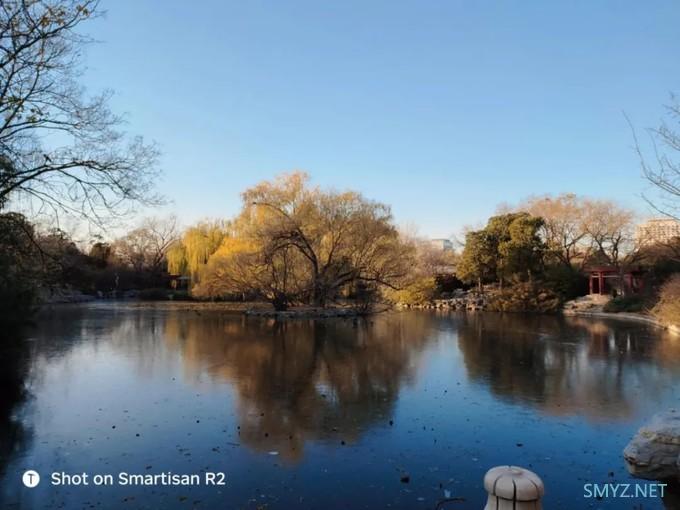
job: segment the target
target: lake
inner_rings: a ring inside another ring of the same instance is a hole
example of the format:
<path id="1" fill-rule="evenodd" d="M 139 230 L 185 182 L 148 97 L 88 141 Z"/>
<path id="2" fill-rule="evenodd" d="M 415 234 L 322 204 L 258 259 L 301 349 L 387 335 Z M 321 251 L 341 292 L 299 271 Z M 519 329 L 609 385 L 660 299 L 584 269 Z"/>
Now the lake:
<path id="1" fill-rule="evenodd" d="M 680 405 L 680 341 L 651 326 L 625 322 L 572 317 L 394 311 L 363 320 L 346 319 L 273 321 L 183 305 L 97 304 L 54 309 L 21 334 L 4 333 L 15 348 L 2 357 L 3 396 L 0 412 L 0 507 L 13 509 L 140 508 L 328 509 L 353 508 L 433 509 L 446 494 L 464 499 L 441 508 L 482 510 L 487 496 L 481 484 L 485 472 L 494 465 L 515 464 L 532 469 L 545 480 L 544 508 L 665 508 L 661 499 L 584 499 L 584 483 L 631 483 L 621 452 L 638 428 L 656 412 Z M 225 473 L 225 486 L 154 486 L 52 486 L 51 472 L 99 474 L 186 474 Z M 43 481 L 33 490 L 21 485 L 21 475 L 28 468 L 40 472 Z M 666 497 L 666 509 L 675 504 Z"/>

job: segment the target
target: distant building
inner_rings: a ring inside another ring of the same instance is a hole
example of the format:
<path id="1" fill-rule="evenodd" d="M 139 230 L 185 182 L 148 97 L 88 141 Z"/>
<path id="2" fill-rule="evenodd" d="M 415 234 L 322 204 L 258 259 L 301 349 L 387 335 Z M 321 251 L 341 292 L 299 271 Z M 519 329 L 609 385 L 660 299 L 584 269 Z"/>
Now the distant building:
<path id="1" fill-rule="evenodd" d="M 637 226 L 636 233 L 636 239 L 639 245 L 651 245 L 655 244 L 666 243 L 675 237 L 680 237 L 680 222 L 676 220 L 668 218 L 651 219 L 642 224 Z"/>
<path id="2" fill-rule="evenodd" d="M 430 242 L 431 246 L 439 250 L 444 251 L 453 251 L 454 247 L 452 241 L 448 239 L 431 239 Z"/>

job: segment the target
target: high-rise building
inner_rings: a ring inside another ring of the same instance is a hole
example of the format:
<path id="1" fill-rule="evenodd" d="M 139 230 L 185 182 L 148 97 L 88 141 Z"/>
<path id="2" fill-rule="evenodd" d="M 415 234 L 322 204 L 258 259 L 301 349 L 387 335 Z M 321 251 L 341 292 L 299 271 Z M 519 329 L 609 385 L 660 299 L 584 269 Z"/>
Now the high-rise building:
<path id="1" fill-rule="evenodd" d="M 676 220 L 668 218 L 662 218 L 660 219 L 651 219 L 642 224 L 638 225 L 636 231 L 636 238 L 638 243 L 642 245 L 647 245 L 665 243 L 676 237 L 680 238 L 680 222 Z"/>

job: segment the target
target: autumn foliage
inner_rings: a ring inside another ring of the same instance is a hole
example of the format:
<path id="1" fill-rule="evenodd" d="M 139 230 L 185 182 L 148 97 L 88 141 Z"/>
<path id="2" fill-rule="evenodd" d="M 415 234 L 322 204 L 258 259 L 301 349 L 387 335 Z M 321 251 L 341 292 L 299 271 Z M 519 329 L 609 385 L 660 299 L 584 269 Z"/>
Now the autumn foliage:
<path id="1" fill-rule="evenodd" d="M 653 309 L 653 314 L 660 320 L 666 324 L 680 325 L 680 274 L 674 274 L 662 287 L 660 293 L 659 300 Z"/>
<path id="2" fill-rule="evenodd" d="M 269 301 L 279 310 L 302 303 L 323 307 L 333 301 L 361 290 L 361 294 L 375 293 L 383 287 L 397 288 L 408 273 L 413 255 L 413 245 L 402 240 L 395 226 L 388 206 L 372 201 L 353 191 L 324 190 L 310 186 L 307 174 L 297 172 L 260 183 L 242 194 L 243 205 L 240 214 L 232 221 L 217 245 L 214 241 L 220 236 L 211 236 L 206 228 L 192 241 L 185 235 L 181 244 L 169 253 L 169 262 L 174 269 L 186 268 L 194 277 L 194 295 L 206 298 L 237 294 L 256 295 Z M 200 257 L 193 259 L 188 255 L 201 247 Z"/>

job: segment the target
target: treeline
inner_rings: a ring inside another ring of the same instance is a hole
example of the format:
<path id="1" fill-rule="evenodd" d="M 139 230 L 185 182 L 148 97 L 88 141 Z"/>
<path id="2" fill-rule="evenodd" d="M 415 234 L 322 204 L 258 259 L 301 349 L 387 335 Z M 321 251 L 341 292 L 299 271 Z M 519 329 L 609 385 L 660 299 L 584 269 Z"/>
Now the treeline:
<path id="1" fill-rule="evenodd" d="M 139 297 L 156 299 L 181 298 L 251 301 L 266 300 L 278 310 L 301 305 L 320 307 L 341 303 L 368 312 L 377 301 L 400 301 L 406 293 L 423 291 L 429 299 L 437 294 L 436 289 L 452 289 L 461 284 L 453 275 L 442 273 L 442 268 L 453 268 L 455 253 L 438 250 L 397 228 L 388 206 L 368 199 L 353 191 L 324 190 L 310 185 L 308 175 L 294 172 L 259 184 L 242 193 L 243 208 L 237 216 L 228 220 L 202 221 L 181 231 L 174 217 L 145 219 L 134 229 L 112 241 L 97 239 L 85 246 L 60 229 L 39 229 L 19 213 L 0 214 L 0 306 L 14 317 L 25 317 L 36 304 L 56 300 L 68 292 L 103 298 Z"/>
<path id="2" fill-rule="evenodd" d="M 98 238 L 85 247 L 60 230 L 40 230 L 18 213 L 0 214 L 0 306 L 12 317 L 23 317 L 36 303 L 66 289 L 97 297 L 185 298 L 249 301 L 267 300 L 277 311 L 300 305 L 320 307 L 341 303 L 367 311 L 378 301 L 415 304 L 451 296 L 456 289 L 497 287 L 498 310 L 553 309 L 564 301 L 587 293 L 586 267 L 602 264 L 623 269 L 633 265 L 644 267 L 651 294 L 680 269 L 680 239 L 661 245 L 639 244 L 634 235 L 634 213 L 613 202 L 583 198 L 570 194 L 530 199 L 489 219 L 485 227 L 467 232 L 462 253 L 440 248 L 396 228 L 389 207 L 350 191 L 341 192 L 310 186 L 307 174 L 293 173 L 260 183 L 242 193 L 242 210 L 230 220 L 203 221 L 180 231 L 175 217 L 145 219 L 129 232 L 109 242 Z M 668 308 L 674 300 L 667 296 L 659 302 Z M 669 282 L 665 288 L 677 289 Z"/>
<path id="3" fill-rule="evenodd" d="M 80 294 L 99 297 L 122 297 L 126 295 L 139 295 L 139 291 L 156 288 L 166 289 L 169 285 L 169 277 L 166 270 L 165 252 L 177 238 L 177 225 L 174 217 L 162 219 L 152 218 L 143 220 L 139 226 L 112 242 L 96 240 L 84 248 L 62 229 L 39 229 L 22 215 L 17 213 L 0 213 L 0 307 L 5 318 L 25 319 L 39 302 L 50 301 L 68 293 L 73 296 Z"/>
<path id="4" fill-rule="evenodd" d="M 123 119 L 109 108 L 110 91 L 89 93 L 81 84 L 83 48 L 91 41 L 82 27 L 103 14 L 97 0 L 48 0 L 37 2 L 3 2 L 0 11 L 0 111 L 3 121 L 0 125 L 0 324 L 25 318 L 36 302 L 37 295 L 58 287 L 69 286 L 89 291 L 111 288 L 125 276 L 120 272 L 106 272 L 101 264 L 109 265 L 106 246 L 97 247 L 92 254 L 82 250 L 63 232 L 38 228 L 32 223 L 46 221 L 53 225 L 60 216 L 76 217 L 99 225 L 112 216 L 128 212 L 128 207 L 136 204 L 153 205 L 162 201 L 152 192 L 158 173 L 158 149 L 138 136 L 129 136 L 122 131 Z M 18 210 L 31 211 L 31 221 L 17 212 Z"/>
<path id="5" fill-rule="evenodd" d="M 513 294 L 522 293 L 526 295 L 551 292 L 562 301 L 586 294 L 588 290 L 585 270 L 589 267 L 606 266 L 614 269 L 619 275 L 613 294 L 622 300 L 629 291 L 625 284 L 624 273 L 627 269 L 640 269 L 645 273 L 646 293 L 629 301 L 639 308 L 642 300 L 653 301 L 660 285 L 680 270 L 680 237 L 665 243 L 650 243 L 635 236 L 635 215 L 632 211 L 609 200 L 597 200 L 569 194 L 563 194 L 556 197 L 534 197 L 507 212 L 491 217 L 484 228 L 466 233 L 465 246 L 455 274 L 464 281 L 482 288 L 483 284 L 497 284 L 502 291 L 505 287 L 506 301 L 512 301 Z M 513 309 L 512 302 L 508 306 L 500 305 L 501 309 Z"/>

